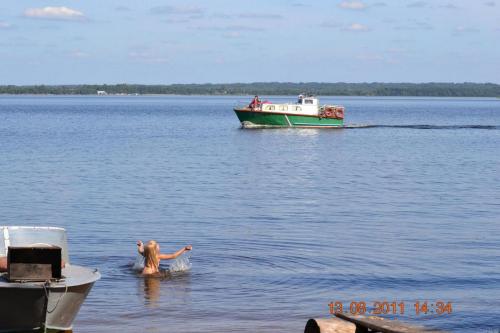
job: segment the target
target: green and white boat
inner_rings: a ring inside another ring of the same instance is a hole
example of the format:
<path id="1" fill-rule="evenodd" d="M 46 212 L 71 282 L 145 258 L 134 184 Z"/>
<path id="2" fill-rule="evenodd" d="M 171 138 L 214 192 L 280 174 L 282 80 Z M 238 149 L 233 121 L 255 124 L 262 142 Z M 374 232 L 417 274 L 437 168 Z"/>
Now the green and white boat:
<path id="1" fill-rule="evenodd" d="M 234 110 L 241 123 L 243 128 L 289 127 L 308 128 L 327 128 L 342 127 L 344 118 L 344 107 L 337 105 L 326 105 L 320 106 L 317 98 L 313 96 L 305 96 L 300 95 L 296 103 L 275 104 L 267 102 L 259 103 L 252 102 L 249 106 L 237 107 Z"/>

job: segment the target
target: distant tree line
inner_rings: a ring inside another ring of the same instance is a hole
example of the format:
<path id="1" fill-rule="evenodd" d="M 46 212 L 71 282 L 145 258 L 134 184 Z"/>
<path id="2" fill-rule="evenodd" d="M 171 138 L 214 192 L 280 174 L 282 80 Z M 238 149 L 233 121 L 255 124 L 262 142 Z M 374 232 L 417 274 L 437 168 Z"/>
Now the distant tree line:
<path id="1" fill-rule="evenodd" d="M 208 84 L 181 84 L 159 85 L 126 84 L 100 85 L 27 85 L 23 86 L 7 85 L 0 86 L 0 94 L 42 94 L 65 95 L 95 95 L 99 91 L 104 91 L 109 94 L 166 94 L 189 95 L 294 95 L 305 93 L 327 96 L 424 96 L 447 97 L 500 97 L 500 85 L 491 83 L 341 83 L 327 83 L 315 82 L 299 83 L 277 82 L 258 82 L 252 83 Z"/>

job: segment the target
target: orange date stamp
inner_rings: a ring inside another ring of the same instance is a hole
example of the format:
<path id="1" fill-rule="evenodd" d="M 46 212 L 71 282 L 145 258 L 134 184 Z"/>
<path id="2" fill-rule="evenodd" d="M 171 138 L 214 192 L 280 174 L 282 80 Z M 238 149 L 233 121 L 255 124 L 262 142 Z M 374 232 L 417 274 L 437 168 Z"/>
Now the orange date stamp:
<path id="1" fill-rule="evenodd" d="M 374 301 L 368 303 L 364 301 L 355 301 L 349 302 L 333 301 L 328 304 L 330 314 L 334 315 L 337 314 L 365 315 L 403 315 L 407 314 L 424 315 L 434 314 L 438 315 L 451 314 L 453 310 L 452 302 L 447 302 L 440 300 L 434 302 L 426 301 L 405 302 L 403 301 Z"/>

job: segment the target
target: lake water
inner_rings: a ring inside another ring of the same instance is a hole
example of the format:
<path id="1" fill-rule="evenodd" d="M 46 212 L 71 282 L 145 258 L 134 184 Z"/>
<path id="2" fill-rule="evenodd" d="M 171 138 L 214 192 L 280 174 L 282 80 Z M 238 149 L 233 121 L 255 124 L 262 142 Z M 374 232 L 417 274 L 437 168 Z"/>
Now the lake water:
<path id="1" fill-rule="evenodd" d="M 100 268 L 102 279 L 96 283 L 74 324 L 74 332 L 302 332 L 308 317 L 330 317 L 328 303 L 341 300 L 348 308 L 351 301 L 405 301 L 406 309 L 400 319 L 457 332 L 497 332 L 500 328 L 500 99 L 396 98 L 322 98 L 320 102 L 343 104 L 346 108 L 346 124 L 372 125 L 368 127 L 330 130 L 300 129 L 242 130 L 231 107 L 247 97 L 28 97 L 0 96 L 0 220 L 2 225 L 48 225 L 68 228 L 72 263 Z M 141 279 L 132 272 L 137 240 L 158 240 L 164 253 L 192 243 L 191 270 L 160 279 Z M 418 300 L 434 304 L 438 300 L 452 303 L 453 314 L 416 315 L 413 305 Z M 272 97 L 272 101 L 285 101 L 292 98 Z"/>

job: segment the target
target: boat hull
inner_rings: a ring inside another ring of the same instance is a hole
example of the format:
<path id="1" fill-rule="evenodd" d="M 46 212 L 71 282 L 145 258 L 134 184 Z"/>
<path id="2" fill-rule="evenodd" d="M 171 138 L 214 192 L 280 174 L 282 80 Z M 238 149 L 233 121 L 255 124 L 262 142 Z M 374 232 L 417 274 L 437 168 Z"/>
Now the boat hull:
<path id="1" fill-rule="evenodd" d="M 246 128 L 285 127 L 313 128 L 328 128 L 343 127 L 343 119 L 329 118 L 307 115 L 301 115 L 282 113 L 274 113 L 262 111 L 254 111 L 242 109 L 234 109 L 235 112 L 243 127 Z"/>
<path id="2" fill-rule="evenodd" d="M 64 331 L 72 329 L 72 324 L 84 301 L 91 289 L 94 283 L 83 284 L 66 288 L 55 288 L 50 290 L 50 292 L 47 307 L 46 328 L 51 329 Z"/>
<path id="3" fill-rule="evenodd" d="M 43 327 L 45 320 L 46 297 L 44 288 L 42 286 L 32 287 L 21 288 L 0 288 L 0 332 L 20 332 L 44 328 Z"/>
<path id="4" fill-rule="evenodd" d="M 42 327 L 63 331 L 72 329 L 72 324 L 79 310 L 93 285 L 100 277 L 99 271 L 75 265 L 68 266 L 62 270 L 66 279 L 46 285 L 42 282 L 10 283 L 2 277 L 0 281 L 0 332 L 10 332 L 34 330 Z"/>

